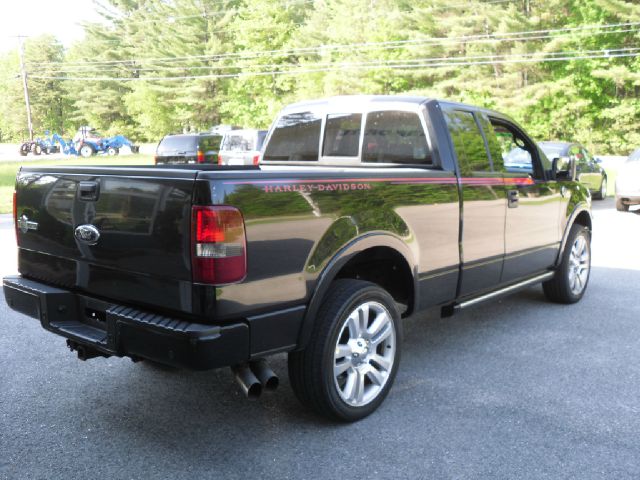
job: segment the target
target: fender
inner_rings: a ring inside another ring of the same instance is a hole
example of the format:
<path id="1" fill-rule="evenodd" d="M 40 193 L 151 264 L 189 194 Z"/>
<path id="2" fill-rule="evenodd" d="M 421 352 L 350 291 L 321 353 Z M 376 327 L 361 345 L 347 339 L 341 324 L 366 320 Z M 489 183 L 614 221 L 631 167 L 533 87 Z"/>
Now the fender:
<path id="1" fill-rule="evenodd" d="M 581 201 L 576 204 L 572 212 L 569 216 L 567 220 L 561 243 L 559 251 L 556 259 L 555 266 L 558 266 L 561 261 L 562 255 L 564 251 L 570 230 L 579 214 L 586 212 L 589 218 L 590 226 L 593 222 L 592 215 L 588 203 Z M 589 228 L 591 231 L 591 226 Z"/>
<path id="2" fill-rule="evenodd" d="M 398 238 L 388 233 L 376 232 L 369 232 L 351 241 L 334 255 L 320 274 L 316 282 L 315 287 L 304 316 L 300 330 L 297 349 L 303 349 L 307 344 L 311 335 L 316 315 L 331 284 L 341 269 L 357 254 L 374 247 L 388 247 L 401 254 L 412 272 L 414 295 L 414 305 L 418 304 L 418 296 L 419 292 L 417 280 L 417 264 L 407 244 Z"/>

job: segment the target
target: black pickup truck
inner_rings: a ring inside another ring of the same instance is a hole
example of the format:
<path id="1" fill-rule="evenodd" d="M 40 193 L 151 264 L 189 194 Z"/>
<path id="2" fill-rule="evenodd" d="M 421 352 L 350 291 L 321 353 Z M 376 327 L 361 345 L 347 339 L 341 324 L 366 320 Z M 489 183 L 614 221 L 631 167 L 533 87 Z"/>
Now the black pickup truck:
<path id="1" fill-rule="evenodd" d="M 445 316 L 475 304 L 541 282 L 549 300 L 576 303 L 585 292 L 590 272 L 591 202 L 588 190 L 573 180 L 574 166 L 550 162 L 520 126 L 502 114 L 466 105 L 417 97 L 353 96 L 293 104 L 284 109 L 271 126 L 259 166 L 105 167 L 25 167 L 17 174 L 15 212 L 20 276 L 4 277 L 4 291 L 9 307 L 39 320 L 44 328 L 63 337 L 80 358 L 116 355 L 200 370 L 231 365 L 249 396 L 278 383 L 264 359 L 278 352 L 288 352 L 290 383 L 300 400 L 325 416 L 350 421 L 365 417 L 381 404 L 392 385 L 400 361 L 403 317 L 435 307 Z M 509 171 L 509 155 L 530 156 L 530 170 Z"/>

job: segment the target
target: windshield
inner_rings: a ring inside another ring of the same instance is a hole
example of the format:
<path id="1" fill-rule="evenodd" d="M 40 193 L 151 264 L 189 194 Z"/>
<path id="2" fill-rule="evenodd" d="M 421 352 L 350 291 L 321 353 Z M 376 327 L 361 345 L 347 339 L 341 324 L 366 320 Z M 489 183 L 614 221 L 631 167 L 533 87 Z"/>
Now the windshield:
<path id="1" fill-rule="evenodd" d="M 631 153 L 631 154 L 627 160 L 629 162 L 640 162 L 640 149 L 636 149 L 635 151 Z"/>

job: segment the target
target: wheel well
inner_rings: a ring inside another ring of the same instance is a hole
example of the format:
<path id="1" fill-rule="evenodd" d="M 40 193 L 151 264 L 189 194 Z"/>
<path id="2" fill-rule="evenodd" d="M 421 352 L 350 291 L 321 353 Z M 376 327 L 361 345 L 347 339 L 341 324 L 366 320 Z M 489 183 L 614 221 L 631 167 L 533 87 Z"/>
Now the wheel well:
<path id="1" fill-rule="evenodd" d="M 346 263 L 334 278 L 351 278 L 369 281 L 377 284 L 383 288 L 394 298 L 396 302 L 407 308 L 401 308 L 402 315 L 407 316 L 412 312 L 414 305 L 414 281 L 412 271 L 404 257 L 394 249 L 387 247 L 372 247 L 357 254 Z"/>
<path id="2" fill-rule="evenodd" d="M 574 223 L 582 225 L 586 227 L 591 231 L 592 227 L 592 223 L 590 215 L 585 211 L 581 211 L 577 216 L 574 222 Z"/>

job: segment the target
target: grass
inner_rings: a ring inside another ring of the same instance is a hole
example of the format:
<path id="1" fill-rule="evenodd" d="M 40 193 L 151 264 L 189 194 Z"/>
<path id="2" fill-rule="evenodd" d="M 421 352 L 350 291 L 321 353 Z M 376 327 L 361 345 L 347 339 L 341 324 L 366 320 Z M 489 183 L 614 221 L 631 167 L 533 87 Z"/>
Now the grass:
<path id="1" fill-rule="evenodd" d="M 74 165 L 95 166 L 105 166 L 109 165 L 118 166 L 130 166 L 153 165 L 153 156 L 137 154 L 139 155 L 131 155 L 115 157 L 98 156 L 87 159 L 78 157 L 73 157 L 65 159 L 26 161 L 20 159 L 0 163 L 0 213 L 12 213 L 12 197 L 14 189 L 16 175 L 21 166 L 29 167 L 48 166 L 70 166 Z"/>

